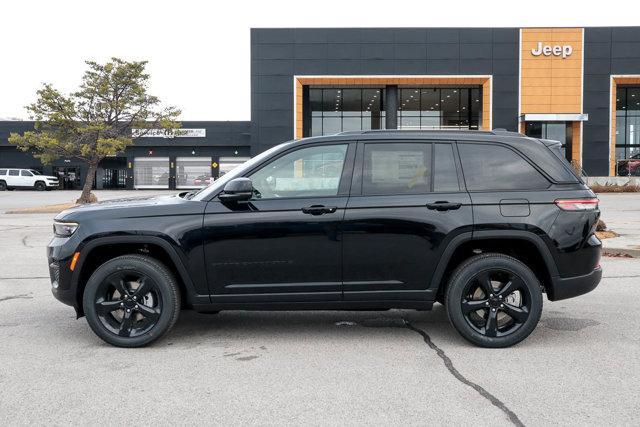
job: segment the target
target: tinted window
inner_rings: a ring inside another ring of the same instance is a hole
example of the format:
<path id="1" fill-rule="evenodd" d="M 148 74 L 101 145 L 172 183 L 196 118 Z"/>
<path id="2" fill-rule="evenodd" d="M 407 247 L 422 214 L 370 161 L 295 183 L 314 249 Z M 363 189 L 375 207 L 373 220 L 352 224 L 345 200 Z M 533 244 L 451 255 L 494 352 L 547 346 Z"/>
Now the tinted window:
<path id="1" fill-rule="evenodd" d="M 435 144 L 434 151 L 434 191 L 439 192 L 447 192 L 460 191 L 457 172 L 454 158 L 453 147 L 451 144 Z"/>
<path id="2" fill-rule="evenodd" d="M 363 195 L 372 195 L 415 194 L 428 193 L 431 189 L 431 144 L 414 143 L 400 144 L 378 144 L 370 143 L 365 145 L 364 156 L 363 185 Z"/>
<path id="3" fill-rule="evenodd" d="M 6 169 L 0 169 L 0 175 L 6 175 L 7 171 Z"/>
<path id="4" fill-rule="evenodd" d="M 287 154 L 271 162 L 251 175 L 256 199 L 268 199 L 290 197 L 314 197 L 333 196 L 337 195 L 347 149 L 347 144 L 310 147 L 297 150 Z"/>
<path id="5" fill-rule="evenodd" d="M 502 146 L 472 143 L 470 144 L 459 144 L 460 155 L 467 189 L 471 191 L 478 190 L 519 190 L 542 189 L 549 187 L 549 182 L 530 164 L 514 151 Z"/>
<path id="6" fill-rule="evenodd" d="M 30 172 L 26 170 L 22 170 L 21 172 L 21 176 L 32 176 L 34 175 Z"/>
<path id="7" fill-rule="evenodd" d="M 12 176 L 17 176 L 19 175 L 19 171 L 17 170 L 9 170 L 9 175 Z"/>

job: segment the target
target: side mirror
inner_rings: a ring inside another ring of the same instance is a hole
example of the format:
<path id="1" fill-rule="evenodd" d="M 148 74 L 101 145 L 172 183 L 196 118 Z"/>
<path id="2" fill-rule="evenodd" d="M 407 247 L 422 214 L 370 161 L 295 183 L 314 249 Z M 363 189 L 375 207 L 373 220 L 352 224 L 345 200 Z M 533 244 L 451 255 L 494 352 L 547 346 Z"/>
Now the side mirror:
<path id="1" fill-rule="evenodd" d="M 253 195 L 253 187 L 251 179 L 244 177 L 236 178 L 228 182 L 225 186 L 222 193 L 218 196 L 221 201 L 248 201 Z"/>

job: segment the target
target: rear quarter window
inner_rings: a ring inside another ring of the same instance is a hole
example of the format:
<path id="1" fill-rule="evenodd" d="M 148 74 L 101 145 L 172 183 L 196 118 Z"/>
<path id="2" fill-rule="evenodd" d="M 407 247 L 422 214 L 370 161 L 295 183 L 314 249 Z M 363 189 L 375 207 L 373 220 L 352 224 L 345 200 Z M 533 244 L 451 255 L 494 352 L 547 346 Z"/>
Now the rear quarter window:
<path id="1" fill-rule="evenodd" d="M 0 169 L 0 176 L 5 175 L 6 175 L 7 171 L 6 169 Z"/>
<path id="2" fill-rule="evenodd" d="M 537 190 L 549 188 L 550 182 L 527 161 L 515 151 L 503 146 L 478 143 L 463 143 L 458 145 L 466 184 L 468 191 L 515 190 Z"/>

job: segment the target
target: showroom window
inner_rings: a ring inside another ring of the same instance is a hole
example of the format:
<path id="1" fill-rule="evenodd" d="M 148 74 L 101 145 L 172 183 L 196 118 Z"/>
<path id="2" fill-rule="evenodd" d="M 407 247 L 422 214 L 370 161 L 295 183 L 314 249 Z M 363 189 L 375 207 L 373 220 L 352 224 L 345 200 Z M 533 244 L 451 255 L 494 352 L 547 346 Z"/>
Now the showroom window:
<path id="1" fill-rule="evenodd" d="M 418 129 L 479 129 L 482 102 L 480 88 L 399 88 L 398 93 L 398 127 L 405 130 Z"/>
<path id="2" fill-rule="evenodd" d="M 204 187 L 210 184 L 211 180 L 211 157 L 176 157 L 176 188 L 193 188 Z"/>
<path id="3" fill-rule="evenodd" d="M 640 87 L 630 87 L 618 86 L 616 93 L 616 161 L 617 175 L 622 176 L 626 176 L 631 175 L 640 176 Z"/>
<path id="4" fill-rule="evenodd" d="M 311 123 L 310 136 L 329 135 L 345 131 L 360 130 L 385 129 L 384 96 L 385 92 L 383 88 L 311 88 L 309 92 Z"/>
<path id="5" fill-rule="evenodd" d="M 169 184 L 169 157 L 147 158 L 136 157 L 134 160 L 134 187 L 142 189 L 147 188 L 153 189 L 156 188 L 168 188 Z"/>
<path id="6" fill-rule="evenodd" d="M 250 157 L 219 157 L 219 177 L 220 177 L 249 160 L 250 160 Z"/>

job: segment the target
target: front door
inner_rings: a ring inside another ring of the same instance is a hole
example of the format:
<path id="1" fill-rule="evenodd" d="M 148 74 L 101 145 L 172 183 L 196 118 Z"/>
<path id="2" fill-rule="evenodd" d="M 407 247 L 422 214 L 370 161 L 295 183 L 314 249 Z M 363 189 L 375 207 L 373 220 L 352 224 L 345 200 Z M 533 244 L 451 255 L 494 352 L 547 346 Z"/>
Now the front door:
<path id="1" fill-rule="evenodd" d="M 254 185 L 254 196 L 248 203 L 222 202 L 217 198 L 208 203 L 204 218 L 204 232 L 206 270 L 212 302 L 255 302 L 328 301 L 341 299 L 341 253 L 342 245 L 340 227 L 348 197 L 348 188 L 355 144 L 334 144 L 296 147 L 248 174 Z"/>
<path id="2" fill-rule="evenodd" d="M 353 301 L 376 300 L 434 300 L 436 291 L 430 289 L 431 279 L 445 247 L 455 235 L 471 231 L 472 209 L 469 195 L 463 187 L 454 145 L 450 143 L 427 143 L 418 141 L 403 143 L 372 142 L 359 145 L 354 172 L 354 181 L 343 224 L 343 237 L 344 241 L 343 260 L 344 299 Z"/>

